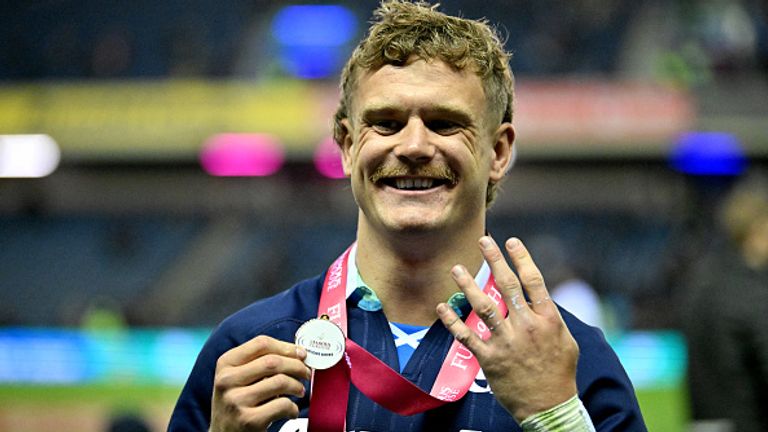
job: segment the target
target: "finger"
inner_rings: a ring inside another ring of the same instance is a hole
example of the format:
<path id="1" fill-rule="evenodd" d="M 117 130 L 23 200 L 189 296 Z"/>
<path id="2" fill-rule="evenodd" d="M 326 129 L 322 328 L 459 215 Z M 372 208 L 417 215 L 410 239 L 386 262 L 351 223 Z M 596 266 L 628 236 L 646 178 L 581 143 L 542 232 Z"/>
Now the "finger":
<path id="1" fill-rule="evenodd" d="M 299 414 L 299 409 L 297 405 L 287 397 L 279 397 L 257 407 L 247 408 L 242 411 L 242 415 L 245 419 L 246 424 L 256 430 L 266 430 L 271 423 L 283 419 L 288 419 L 297 418 Z"/>
<path id="2" fill-rule="evenodd" d="M 223 354 L 219 359 L 219 365 L 231 365 L 235 366 L 242 365 L 254 359 L 269 353 L 277 354 L 286 357 L 297 358 L 303 360 L 307 353 L 302 348 L 298 347 L 294 344 L 278 340 L 262 334 L 251 339 L 243 344 L 231 349 Z"/>
<path id="3" fill-rule="evenodd" d="M 503 332 L 505 318 L 498 309 L 494 301 L 479 288 L 474 280 L 464 267 L 460 265 L 456 265 L 452 269 L 451 273 L 456 283 L 465 295 L 473 310 L 482 321 L 478 324 L 483 327 L 471 329 L 477 333 L 482 333 L 486 331 L 485 327 L 494 332 Z"/>
<path id="4" fill-rule="evenodd" d="M 542 275 L 540 271 L 534 262 L 528 250 L 518 238 L 510 238 L 506 243 L 506 248 L 519 275 L 523 288 L 528 295 L 531 302 L 531 307 L 535 312 L 540 313 L 547 311 L 556 310 L 551 300 Z"/>
<path id="5" fill-rule="evenodd" d="M 501 250 L 492 238 L 488 236 L 483 236 L 479 241 L 482 252 L 491 269 L 496 285 L 503 297 L 512 319 L 516 319 L 518 315 L 524 314 L 530 310 L 526 303 L 522 288 L 520 281 L 508 264 Z"/>
<path id="6" fill-rule="evenodd" d="M 477 334 L 473 331 L 465 324 L 451 307 L 444 303 L 439 303 L 436 310 L 441 321 L 446 327 L 451 334 L 477 357 L 484 357 L 486 348 L 484 343 Z"/>
<path id="7" fill-rule="evenodd" d="M 268 354 L 251 361 L 245 365 L 235 366 L 229 366 L 217 369 L 214 379 L 214 384 L 217 389 L 226 389 L 234 387 L 247 386 L 268 377 L 280 374 L 288 375 L 297 379 L 310 379 L 311 373 L 310 369 L 301 360 L 274 354 Z"/>
<path id="8" fill-rule="evenodd" d="M 305 395 L 305 387 L 302 382 L 294 378 L 284 374 L 279 374 L 264 379 L 248 386 L 234 388 L 230 390 L 227 396 L 238 406 L 257 406 L 277 397 L 286 396 L 293 396 L 301 398 Z"/>

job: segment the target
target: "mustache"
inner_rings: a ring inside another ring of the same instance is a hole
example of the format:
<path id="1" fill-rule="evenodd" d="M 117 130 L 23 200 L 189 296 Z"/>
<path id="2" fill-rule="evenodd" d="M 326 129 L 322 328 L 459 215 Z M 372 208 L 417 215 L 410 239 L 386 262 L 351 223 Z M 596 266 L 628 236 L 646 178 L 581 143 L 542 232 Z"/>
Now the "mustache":
<path id="1" fill-rule="evenodd" d="M 457 173 L 449 167 L 445 165 L 427 165 L 415 167 L 410 167 L 403 165 L 379 165 L 369 177 L 369 180 L 374 183 L 386 178 L 411 176 L 414 177 L 421 177 L 432 178 L 444 181 L 452 186 L 457 184 L 459 177 Z"/>

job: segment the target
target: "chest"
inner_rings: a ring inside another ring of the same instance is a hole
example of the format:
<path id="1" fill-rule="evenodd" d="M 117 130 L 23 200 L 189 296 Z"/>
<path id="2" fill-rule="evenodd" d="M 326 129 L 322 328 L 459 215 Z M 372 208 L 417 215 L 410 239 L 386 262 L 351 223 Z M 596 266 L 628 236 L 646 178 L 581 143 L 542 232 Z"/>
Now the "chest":
<path id="1" fill-rule="evenodd" d="M 521 431 L 516 422 L 496 401 L 481 370 L 475 378 L 466 396 L 459 401 L 447 404 L 439 408 L 411 416 L 402 416 L 387 410 L 366 397 L 353 385 L 350 389 L 347 414 L 347 430 L 376 432 L 397 431 Z M 439 324 L 429 329 L 411 356 L 401 375 L 427 392 L 433 384 L 452 341 L 450 334 Z M 391 330 L 383 314 L 350 310 L 350 337 L 396 371 L 400 369 L 397 347 Z M 275 425 L 269 430 L 297 432 L 305 431 L 309 410 L 309 397 L 298 401 L 300 412 L 299 418 L 280 425 Z"/>

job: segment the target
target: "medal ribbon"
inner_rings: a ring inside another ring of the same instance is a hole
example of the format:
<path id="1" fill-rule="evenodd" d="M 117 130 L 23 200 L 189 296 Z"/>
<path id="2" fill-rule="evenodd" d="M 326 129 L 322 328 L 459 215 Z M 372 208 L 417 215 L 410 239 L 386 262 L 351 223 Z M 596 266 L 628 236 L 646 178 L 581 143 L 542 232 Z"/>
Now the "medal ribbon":
<path id="1" fill-rule="evenodd" d="M 345 358 L 330 369 L 314 371 L 309 418 L 309 432 L 344 432 L 350 381 L 367 397 L 391 411 L 406 416 L 420 413 L 460 399 L 467 393 L 480 368 L 476 358 L 464 345 L 454 340 L 429 394 L 425 392 L 369 352 L 347 337 Z M 329 268 L 322 289 L 318 310 L 318 316 L 326 315 L 347 335 L 346 287 L 349 255 L 353 245 L 344 252 Z M 506 316 L 507 309 L 500 293 L 495 286 L 494 278 L 490 276 L 483 290 L 495 303 L 501 316 Z M 464 323 L 484 340 L 490 337 L 490 330 L 473 310 Z"/>

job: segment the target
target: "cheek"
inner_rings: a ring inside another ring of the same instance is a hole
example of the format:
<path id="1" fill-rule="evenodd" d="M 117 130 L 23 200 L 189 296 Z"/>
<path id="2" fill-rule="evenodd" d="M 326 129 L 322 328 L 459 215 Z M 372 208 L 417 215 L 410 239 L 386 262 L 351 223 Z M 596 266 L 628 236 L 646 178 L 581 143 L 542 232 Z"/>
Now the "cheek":
<path id="1" fill-rule="evenodd" d="M 354 167 L 358 172 L 362 171 L 366 175 L 370 173 L 385 162 L 389 154 L 389 148 L 385 140 L 376 140 L 360 141 L 359 147 L 357 148 L 358 152 L 354 156 Z"/>
<path id="2" fill-rule="evenodd" d="M 475 172 L 478 177 L 487 177 L 489 174 L 492 162 L 492 158 L 488 149 L 482 148 L 477 148 L 472 151 L 468 151 L 463 162 L 464 165 Z"/>

